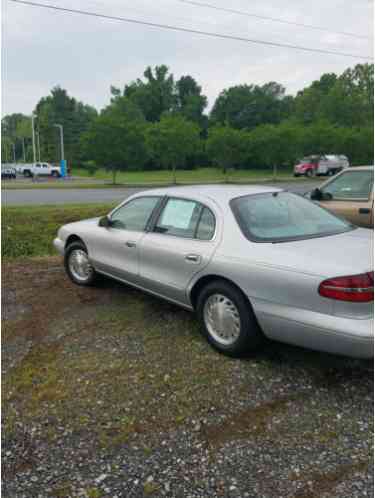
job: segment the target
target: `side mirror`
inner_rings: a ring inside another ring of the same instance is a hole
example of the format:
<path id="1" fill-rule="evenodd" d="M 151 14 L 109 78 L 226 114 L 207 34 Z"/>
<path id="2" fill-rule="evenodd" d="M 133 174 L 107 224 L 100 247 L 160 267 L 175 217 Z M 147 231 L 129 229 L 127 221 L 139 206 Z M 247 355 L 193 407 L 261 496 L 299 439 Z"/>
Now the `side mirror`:
<path id="1" fill-rule="evenodd" d="M 323 192 L 322 195 L 322 200 L 325 201 L 329 201 L 333 199 L 333 197 L 331 193 L 327 192 Z"/>
<path id="2" fill-rule="evenodd" d="M 110 219 L 107 215 L 99 219 L 99 223 L 97 224 L 101 227 L 103 227 L 107 228 L 111 226 L 111 221 Z"/>
<path id="3" fill-rule="evenodd" d="M 311 191 L 310 198 L 312 200 L 322 200 L 323 195 L 320 189 L 319 188 L 315 188 L 315 189 Z"/>

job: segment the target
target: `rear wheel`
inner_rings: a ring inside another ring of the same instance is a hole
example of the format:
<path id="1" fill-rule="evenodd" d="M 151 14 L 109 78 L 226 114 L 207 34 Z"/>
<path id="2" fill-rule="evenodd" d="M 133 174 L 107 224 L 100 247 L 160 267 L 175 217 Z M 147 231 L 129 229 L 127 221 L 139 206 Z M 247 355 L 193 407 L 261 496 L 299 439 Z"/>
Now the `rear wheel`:
<path id="1" fill-rule="evenodd" d="M 31 171 L 29 170 L 25 170 L 24 173 L 23 172 L 25 178 L 31 178 L 33 175 Z"/>
<path id="2" fill-rule="evenodd" d="M 258 348 L 262 342 L 263 336 L 249 302 L 239 289 L 225 281 L 218 280 L 205 286 L 198 297 L 197 308 L 197 312 L 202 328 L 203 332 L 207 339 L 214 348 L 223 353 L 230 356 L 238 357 Z"/>
<path id="3" fill-rule="evenodd" d="M 56 178 L 57 178 L 61 175 L 57 172 L 59 171 L 52 171 L 51 175 Z"/>
<path id="4" fill-rule="evenodd" d="M 91 285 L 95 282 L 97 275 L 94 268 L 90 262 L 88 255 L 87 249 L 83 242 L 77 241 L 70 244 L 65 251 L 64 259 L 64 263 L 66 271 L 71 280 L 78 285 L 87 286 Z"/>

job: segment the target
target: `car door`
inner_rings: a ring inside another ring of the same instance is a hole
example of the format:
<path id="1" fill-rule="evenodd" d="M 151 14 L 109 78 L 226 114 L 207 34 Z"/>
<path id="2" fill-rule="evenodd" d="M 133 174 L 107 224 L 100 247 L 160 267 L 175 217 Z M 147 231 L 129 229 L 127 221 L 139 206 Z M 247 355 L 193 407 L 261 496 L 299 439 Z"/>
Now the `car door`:
<path id="1" fill-rule="evenodd" d="M 98 271 L 102 272 L 127 281 L 131 283 L 138 284 L 139 276 L 139 244 L 145 233 L 146 228 L 154 210 L 161 200 L 161 196 L 141 196 L 129 201 L 117 208 L 109 215 L 110 225 L 106 227 L 97 226 L 95 230 L 95 237 L 91 240 L 90 249 L 90 257 Z"/>
<path id="2" fill-rule="evenodd" d="M 363 227 L 373 227 L 373 170 L 369 169 L 351 169 L 343 172 L 327 183 L 320 189 L 322 193 L 330 195 L 332 199 L 319 201 L 320 205 L 347 219 L 354 224 Z"/>
<path id="3" fill-rule="evenodd" d="M 188 284 L 194 275 L 205 267 L 210 260 L 218 243 L 217 230 L 217 217 L 211 209 L 196 201 L 184 198 L 168 197 L 151 231 L 147 232 L 140 242 L 140 279 L 143 287 L 167 298 L 188 305 L 188 300 L 186 291 Z"/>

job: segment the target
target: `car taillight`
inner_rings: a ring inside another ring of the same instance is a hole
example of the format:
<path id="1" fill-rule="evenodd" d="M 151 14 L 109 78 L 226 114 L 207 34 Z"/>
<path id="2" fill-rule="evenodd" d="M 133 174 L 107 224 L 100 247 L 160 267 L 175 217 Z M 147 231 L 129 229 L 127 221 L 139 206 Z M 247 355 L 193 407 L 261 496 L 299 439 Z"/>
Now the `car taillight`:
<path id="1" fill-rule="evenodd" d="M 336 277 L 323 281 L 319 287 L 319 294 L 324 297 L 337 300 L 355 302 L 370 302 L 374 300 L 374 272 L 370 272 L 351 276 Z"/>

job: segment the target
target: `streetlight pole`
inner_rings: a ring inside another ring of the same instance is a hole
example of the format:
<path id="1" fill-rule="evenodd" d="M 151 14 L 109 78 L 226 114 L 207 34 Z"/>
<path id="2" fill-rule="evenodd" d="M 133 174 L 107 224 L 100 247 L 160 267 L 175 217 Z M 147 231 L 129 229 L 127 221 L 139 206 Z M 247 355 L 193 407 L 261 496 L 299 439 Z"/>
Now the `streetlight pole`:
<path id="1" fill-rule="evenodd" d="M 40 140 L 39 131 L 37 131 L 36 134 L 37 143 L 38 159 L 39 163 L 41 161 L 40 148 Z"/>
<path id="2" fill-rule="evenodd" d="M 23 136 L 22 140 L 23 152 L 23 158 L 25 164 L 26 162 L 25 146 L 25 139 Z"/>
<path id="3" fill-rule="evenodd" d="M 60 143 L 61 157 L 60 168 L 61 176 L 64 177 L 66 176 L 66 162 L 64 156 L 64 149 L 63 130 L 63 126 L 60 124 L 54 124 L 54 126 L 58 128 L 60 132 Z"/>
<path id="4" fill-rule="evenodd" d="M 10 144 L 12 145 L 13 153 L 13 161 L 15 165 L 16 162 L 16 158 L 15 147 L 15 143 Z"/>
<path id="5" fill-rule="evenodd" d="M 33 114 L 31 115 L 32 131 L 32 137 L 33 155 L 33 159 L 34 165 L 36 162 L 36 155 L 35 138 L 35 133 L 34 120 L 36 116 Z"/>

